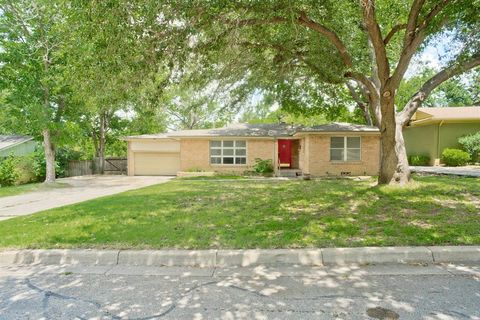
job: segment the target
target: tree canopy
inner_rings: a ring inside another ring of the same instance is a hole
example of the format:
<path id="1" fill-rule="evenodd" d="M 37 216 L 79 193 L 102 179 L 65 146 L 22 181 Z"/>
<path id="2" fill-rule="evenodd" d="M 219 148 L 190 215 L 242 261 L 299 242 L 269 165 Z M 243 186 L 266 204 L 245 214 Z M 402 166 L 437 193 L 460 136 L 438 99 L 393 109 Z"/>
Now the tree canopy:
<path id="1" fill-rule="evenodd" d="M 401 130 L 419 106 L 479 104 L 478 71 L 464 74 L 480 65 L 480 0 L 358 0 L 295 1 L 285 0 L 214 0 L 164 1 L 142 0 L 81 1 L 45 0 L 24 1 L 0 0 L 0 75 L 1 131 L 31 134 L 42 140 L 49 159 L 51 179 L 55 149 L 63 145 L 90 142 L 96 156 L 105 157 L 106 143 L 113 143 L 122 134 L 151 133 L 169 129 L 207 127 L 240 120 L 258 121 L 262 118 L 303 122 L 342 120 L 377 125 L 382 134 L 382 166 L 379 183 L 408 182 L 409 174 Z M 425 69 L 414 62 L 424 51 L 437 45 L 445 58 L 438 69 Z"/>

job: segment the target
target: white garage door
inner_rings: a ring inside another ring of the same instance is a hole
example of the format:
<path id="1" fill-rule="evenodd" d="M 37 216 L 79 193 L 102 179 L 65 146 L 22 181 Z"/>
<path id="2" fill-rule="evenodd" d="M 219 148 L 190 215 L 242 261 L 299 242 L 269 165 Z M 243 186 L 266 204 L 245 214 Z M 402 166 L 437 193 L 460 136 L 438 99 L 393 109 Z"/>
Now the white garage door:
<path id="1" fill-rule="evenodd" d="M 180 153 L 162 153 L 134 152 L 134 175 L 175 175 L 180 169 Z"/>

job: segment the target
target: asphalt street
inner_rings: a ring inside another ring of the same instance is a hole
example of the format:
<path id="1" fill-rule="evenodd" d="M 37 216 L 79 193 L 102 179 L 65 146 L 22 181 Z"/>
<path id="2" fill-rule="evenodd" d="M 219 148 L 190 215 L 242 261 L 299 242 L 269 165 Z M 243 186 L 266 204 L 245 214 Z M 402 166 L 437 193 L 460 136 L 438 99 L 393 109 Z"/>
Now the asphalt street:
<path id="1" fill-rule="evenodd" d="M 359 267 L 284 267 L 270 268 L 263 266 L 230 269 L 163 267 L 55 267 L 51 266 L 23 267 L 0 267 L 0 319 L 209 319 L 442 319 L 480 319 L 480 265 L 385 265 L 373 266 Z"/>

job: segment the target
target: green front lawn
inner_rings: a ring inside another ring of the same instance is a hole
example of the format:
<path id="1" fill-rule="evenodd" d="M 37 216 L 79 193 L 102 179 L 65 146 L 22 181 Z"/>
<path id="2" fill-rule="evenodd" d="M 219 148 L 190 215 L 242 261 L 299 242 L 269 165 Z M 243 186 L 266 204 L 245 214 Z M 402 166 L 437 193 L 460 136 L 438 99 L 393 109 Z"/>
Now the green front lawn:
<path id="1" fill-rule="evenodd" d="M 0 222 L 0 247 L 41 248 L 89 247 L 108 248 L 286 248 L 309 247 L 466 244 L 480 244 L 480 180 L 471 178 L 430 177 L 416 177 L 416 182 L 411 189 L 373 186 L 374 180 L 359 181 L 346 179 L 301 181 L 256 180 L 214 181 L 176 180 L 162 184 L 47 211 L 42 213 Z"/>

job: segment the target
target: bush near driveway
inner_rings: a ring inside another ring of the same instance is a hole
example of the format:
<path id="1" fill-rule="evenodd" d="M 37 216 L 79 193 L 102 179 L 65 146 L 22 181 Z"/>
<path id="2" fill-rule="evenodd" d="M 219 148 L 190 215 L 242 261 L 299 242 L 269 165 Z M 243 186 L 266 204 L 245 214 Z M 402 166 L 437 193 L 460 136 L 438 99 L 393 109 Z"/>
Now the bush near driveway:
<path id="1" fill-rule="evenodd" d="M 428 166 L 430 163 L 430 157 L 427 155 L 409 155 L 408 158 L 409 165 L 414 166 Z"/>
<path id="2" fill-rule="evenodd" d="M 90 248 L 175 248 L 196 249 L 219 248 L 287 248 L 406 245 L 441 245 L 480 244 L 480 192 L 478 179 L 429 176 L 415 178 L 416 182 L 409 188 L 375 186 L 375 180 L 327 179 L 306 181 L 302 180 L 234 180 L 226 181 L 176 180 L 166 183 L 51 210 L 41 213 L 0 222 L 0 247 L 33 248 L 69 248 L 73 247 Z"/>
<path id="3" fill-rule="evenodd" d="M 458 142 L 462 147 L 462 148 L 470 154 L 472 160 L 475 161 L 480 161 L 480 131 L 476 133 L 459 138 Z"/>
<path id="4" fill-rule="evenodd" d="M 14 185 L 16 181 L 20 175 L 20 173 L 17 169 L 17 159 L 12 155 L 11 155 L 3 159 L 0 159 L 0 187 L 10 186 Z"/>
<path id="5" fill-rule="evenodd" d="M 457 166 L 463 166 L 467 164 L 470 159 L 470 155 L 466 152 L 462 150 L 456 149 L 450 149 L 448 148 L 443 150 L 441 158 L 442 161 L 445 165 L 450 166 L 456 167 Z"/>

